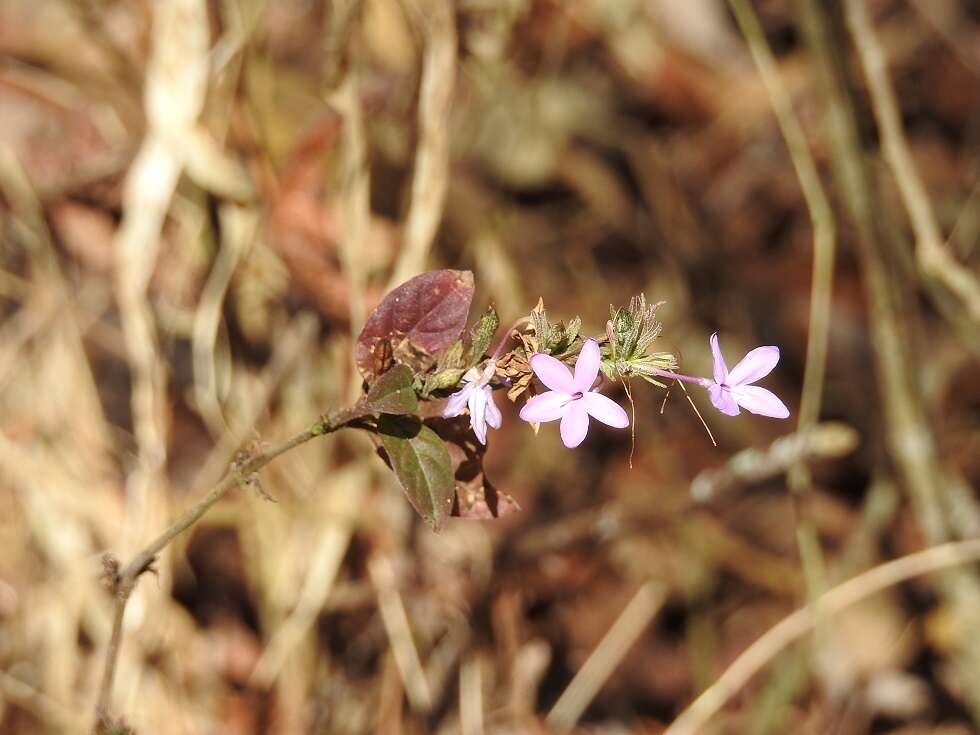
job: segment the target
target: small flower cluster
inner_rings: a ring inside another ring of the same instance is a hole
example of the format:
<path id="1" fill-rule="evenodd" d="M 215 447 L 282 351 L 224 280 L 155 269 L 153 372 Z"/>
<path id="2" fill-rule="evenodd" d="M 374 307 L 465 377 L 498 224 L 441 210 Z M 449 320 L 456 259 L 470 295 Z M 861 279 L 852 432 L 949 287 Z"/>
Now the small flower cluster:
<path id="1" fill-rule="evenodd" d="M 613 428 L 627 428 L 630 420 L 625 410 L 598 390 L 610 379 L 638 376 L 656 385 L 666 385 L 657 378 L 691 383 L 706 388 L 711 402 L 723 415 L 736 416 L 743 409 L 762 416 L 784 419 L 790 411 L 774 393 L 754 384 L 774 370 L 780 355 L 778 346 L 762 346 L 749 351 L 729 372 L 716 333 L 709 338 L 713 361 L 712 379 L 685 375 L 676 371 L 676 360 L 668 353 L 652 353 L 648 350 L 662 328 L 654 315 L 659 304 L 648 305 L 642 296 L 632 299 L 629 308 L 612 312 L 604 337 L 581 340 L 578 333 L 581 322 L 577 319 L 567 326 L 550 324 L 540 303 L 525 322 L 530 322 L 533 333 L 510 330 L 491 358 L 468 369 L 462 377 L 460 389 L 450 395 L 442 415 L 448 419 L 468 411 L 472 430 L 481 444 L 486 444 L 487 427 L 499 429 L 503 419 L 493 397 L 494 379 L 500 377 L 497 387 L 508 386 L 512 400 L 534 385 L 534 378 L 547 389 L 529 398 L 519 412 L 520 418 L 533 425 L 560 420 L 560 436 L 566 448 L 578 447 L 587 436 L 591 418 Z M 511 352 L 503 355 L 503 347 L 514 336 L 522 344 Z M 573 370 L 567 365 L 575 357 Z"/>

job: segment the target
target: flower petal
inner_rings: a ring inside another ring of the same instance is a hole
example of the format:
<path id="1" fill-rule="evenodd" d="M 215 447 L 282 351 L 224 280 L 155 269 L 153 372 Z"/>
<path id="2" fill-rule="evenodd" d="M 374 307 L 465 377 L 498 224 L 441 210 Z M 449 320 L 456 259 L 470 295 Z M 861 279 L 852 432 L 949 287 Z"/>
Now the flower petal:
<path id="1" fill-rule="evenodd" d="M 743 359 L 730 371 L 726 382 L 730 386 L 744 385 L 753 383 L 769 374 L 779 361 L 780 355 L 779 347 L 773 346 L 762 346 L 754 349 L 747 353 Z"/>
<path id="2" fill-rule="evenodd" d="M 731 388 L 732 398 L 742 407 L 755 414 L 781 419 L 789 417 L 790 411 L 781 400 L 772 392 L 759 386 L 736 386 Z"/>
<path id="3" fill-rule="evenodd" d="M 715 382 L 719 384 L 723 384 L 727 382 L 729 373 L 722 353 L 720 347 L 717 333 L 713 333 L 710 338 L 710 342 L 713 359 L 713 374 Z"/>
<path id="4" fill-rule="evenodd" d="M 485 386 L 483 390 L 486 396 L 486 424 L 495 429 L 500 429 L 502 422 L 502 415 L 494 400 L 492 390 L 489 386 Z"/>
<path id="5" fill-rule="evenodd" d="M 530 423 L 541 423 L 555 420 L 562 417 L 570 404 L 570 395 L 557 391 L 549 391 L 530 398 L 522 408 L 519 414 L 521 419 Z"/>
<path id="6" fill-rule="evenodd" d="M 555 358 L 539 352 L 531 357 L 530 364 L 535 374 L 544 385 L 553 391 L 558 391 L 570 395 L 575 392 L 574 383 L 571 372 L 565 365 Z"/>
<path id="7" fill-rule="evenodd" d="M 460 390 L 450 395 L 442 413 L 442 418 L 452 418 L 460 415 L 466 406 L 469 398 L 469 394 L 472 392 L 473 386 L 467 385 Z"/>
<path id="8" fill-rule="evenodd" d="M 485 413 L 487 397 L 482 390 L 472 390 L 469 398 L 468 405 L 470 413 L 470 420 L 471 426 L 478 440 L 484 445 L 486 444 L 486 426 Z"/>
<path id="9" fill-rule="evenodd" d="M 588 414 L 597 420 L 609 426 L 616 428 L 625 428 L 629 426 L 629 417 L 624 409 L 606 396 L 596 392 L 587 392 L 581 400 Z"/>
<path id="10" fill-rule="evenodd" d="M 496 369 L 496 364 L 494 359 L 488 359 L 482 371 L 478 375 L 477 379 L 480 386 L 487 386 L 494 376 Z"/>
<path id="11" fill-rule="evenodd" d="M 581 444 L 587 435 L 589 423 L 589 416 L 581 400 L 575 400 L 568 405 L 560 424 L 560 434 L 565 447 L 574 448 Z"/>
<path id="12" fill-rule="evenodd" d="M 712 403 L 718 410 L 724 414 L 732 416 L 738 415 L 740 412 L 738 404 L 732 396 L 729 390 L 717 384 L 709 386 L 709 396 Z"/>
<path id="13" fill-rule="evenodd" d="M 574 379 L 574 392 L 580 392 L 584 393 L 590 390 L 595 382 L 599 370 L 601 359 L 600 351 L 597 342 L 593 339 L 588 339 L 582 347 L 575 366 Z"/>

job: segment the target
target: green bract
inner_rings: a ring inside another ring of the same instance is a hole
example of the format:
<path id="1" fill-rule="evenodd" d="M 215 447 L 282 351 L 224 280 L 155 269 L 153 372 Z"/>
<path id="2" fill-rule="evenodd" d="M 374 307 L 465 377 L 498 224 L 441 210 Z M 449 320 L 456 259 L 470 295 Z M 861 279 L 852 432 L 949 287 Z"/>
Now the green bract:
<path id="1" fill-rule="evenodd" d="M 656 370 L 670 370 L 676 367 L 676 358 L 670 352 L 649 352 L 650 347 L 661 333 L 662 325 L 656 318 L 656 311 L 664 302 L 647 304 L 644 294 L 632 297 L 628 307 L 619 309 L 610 306 L 610 319 L 607 323 L 606 332 L 608 347 L 601 369 L 609 379 L 632 377 L 636 375 L 658 386 L 665 385 L 654 377 Z"/>

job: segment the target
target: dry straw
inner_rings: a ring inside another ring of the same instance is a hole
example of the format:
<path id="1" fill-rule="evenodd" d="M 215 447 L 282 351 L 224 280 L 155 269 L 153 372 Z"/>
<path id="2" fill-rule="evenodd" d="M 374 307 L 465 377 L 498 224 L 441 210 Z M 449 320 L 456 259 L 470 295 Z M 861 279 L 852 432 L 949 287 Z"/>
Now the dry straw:
<path id="1" fill-rule="evenodd" d="M 789 646 L 811 632 L 819 621 L 826 617 L 830 617 L 879 592 L 919 576 L 980 560 L 980 539 L 939 545 L 877 566 L 833 588 L 816 599 L 811 605 L 801 608 L 770 629 L 741 654 L 665 731 L 663 735 L 695 735 L 705 731 L 708 721 L 759 671 Z"/>

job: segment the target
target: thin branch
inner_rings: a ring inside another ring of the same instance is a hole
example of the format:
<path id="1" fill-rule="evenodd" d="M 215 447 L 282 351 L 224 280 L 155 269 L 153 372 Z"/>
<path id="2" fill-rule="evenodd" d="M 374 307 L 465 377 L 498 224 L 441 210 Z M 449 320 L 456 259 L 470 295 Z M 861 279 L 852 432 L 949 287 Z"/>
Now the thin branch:
<path id="1" fill-rule="evenodd" d="M 950 567 L 980 560 L 980 538 L 967 541 L 947 543 L 899 558 L 873 568 L 833 588 L 819 598 L 816 605 L 800 608 L 770 629 L 745 650 L 708 689 L 703 692 L 665 731 L 663 735 L 692 735 L 703 732 L 708 721 L 759 671 L 790 645 L 809 633 L 817 623 L 816 608 L 821 617 L 829 617 L 881 591 L 916 577 Z"/>
<path id="2" fill-rule="evenodd" d="M 151 569 L 158 554 L 178 536 L 197 522 L 208 510 L 231 490 L 247 482 L 252 475 L 281 455 L 318 436 L 324 435 L 353 424 L 364 413 L 355 407 L 324 417 L 307 430 L 302 432 L 275 448 L 252 457 L 232 470 L 229 474 L 155 539 L 133 557 L 131 561 L 110 581 L 115 594 L 116 600 L 111 633 L 105 656 L 105 663 L 96 706 L 96 719 L 94 731 L 99 734 L 111 720 L 109 712 L 112 689 L 121 644 L 123 620 L 127 604 L 140 576 Z"/>

